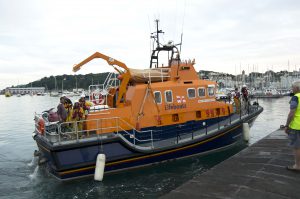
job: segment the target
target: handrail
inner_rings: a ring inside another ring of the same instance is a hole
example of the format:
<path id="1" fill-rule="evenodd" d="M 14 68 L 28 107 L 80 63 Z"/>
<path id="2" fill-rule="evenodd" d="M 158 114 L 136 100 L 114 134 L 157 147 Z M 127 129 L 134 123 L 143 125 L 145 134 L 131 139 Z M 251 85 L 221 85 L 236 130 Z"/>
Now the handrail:
<path id="1" fill-rule="evenodd" d="M 168 78 L 171 77 L 168 73 L 167 75 L 165 74 L 169 72 L 163 72 L 163 67 L 162 69 L 161 67 L 159 72 L 158 69 L 160 68 L 158 68 L 153 69 L 147 70 L 147 72 L 142 72 L 144 78 L 148 78 L 149 80 L 150 85 L 151 83 L 151 78 L 161 78 L 162 83 L 164 80 L 164 78 Z M 156 73 L 155 72 L 160 74 L 158 75 L 153 75 Z"/>
<path id="2" fill-rule="evenodd" d="M 74 141 L 78 142 L 85 139 L 89 138 L 93 138 L 105 135 L 117 136 L 133 147 L 139 149 L 151 148 L 154 149 L 154 145 L 153 130 L 140 131 L 133 127 L 130 123 L 123 119 L 119 117 L 111 117 L 95 119 L 91 119 L 78 121 L 74 121 L 59 123 L 51 123 L 46 120 L 46 127 L 44 132 L 40 132 L 38 121 L 40 120 L 38 119 L 44 115 L 35 113 L 35 132 L 41 135 L 51 143 L 56 143 L 61 144 L 67 141 Z M 259 109 L 259 105 L 255 106 L 250 106 L 247 111 L 243 112 L 242 118 L 237 118 L 232 120 L 230 115 L 228 119 L 229 124 L 233 124 L 248 116 L 252 114 Z M 85 122 L 95 122 L 96 126 L 92 129 L 79 129 L 79 124 L 83 124 Z M 139 134 L 145 134 L 145 139 L 142 139 L 136 135 Z M 205 125 L 206 134 L 207 136 L 209 126 Z M 103 126 L 102 124 L 108 121 L 107 125 Z M 96 134 L 89 134 L 94 131 L 96 131 Z M 150 146 L 145 146 L 148 141 Z M 144 146 L 138 146 L 142 143 Z M 194 136 L 192 132 L 192 140 Z M 83 138 L 80 136 L 85 136 Z"/>
<path id="3" fill-rule="evenodd" d="M 44 135 L 51 135 L 54 133 L 58 135 L 58 142 L 60 145 L 62 141 L 61 139 L 65 136 L 67 137 L 75 134 L 76 136 L 76 140 L 78 143 L 80 136 L 78 135 L 83 134 L 87 134 L 92 131 L 101 131 L 100 135 L 110 134 L 117 131 L 117 135 L 124 137 L 124 136 L 120 134 L 120 130 L 130 136 L 130 139 L 133 139 L 133 145 L 136 146 L 136 142 L 147 142 L 151 141 L 153 146 L 153 139 L 144 139 L 146 140 L 136 138 L 136 132 L 141 133 L 146 133 L 150 132 L 152 136 L 152 130 L 142 131 L 140 131 L 136 129 L 130 124 L 121 118 L 119 117 L 107 117 L 109 118 L 90 119 L 86 120 L 74 121 L 59 123 L 55 123 L 51 124 L 47 122 L 48 126 L 52 126 L 52 129 L 45 129 Z M 79 124 L 83 124 L 85 122 L 96 122 L 96 127 L 92 129 L 84 130 L 86 129 L 79 130 L 78 128 Z M 111 121 L 112 125 L 113 126 L 106 126 L 104 127 L 100 124 L 104 122 L 105 121 Z M 35 131 L 42 135 L 43 135 L 39 130 L 38 125 L 38 121 L 36 121 L 35 124 Z M 129 129 L 133 131 L 133 134 L 129 132 L 124 128 L 123 128 L 121 124 L 122 124 L 128 127 Z M 37 118 L 41 117 L 41 114 L 36 114 L 35 117 Z M 105 133 L 102 132 L 107 130 L 109 130 L 109 132 Z M 66 141 L 73 140 L 71 139 L 67 139 Z M 96 133 L 97 135 L 100 133 Z"/>
<path id="4" fill-rule="evenodd" d="M 107 96 L 112 94 L 109 93 L 109 88 L 114 87 L 115 87 L 119 86 L 120 82 L 119 81 L 116 77 L 116 74 L 111 72 L 107 75 L 107 76 L 103 84 L 99 84 L 89 85 L 88 91 L 89 101 L 91 101 L 91 98 L 92 94 L 102 94 L 102 97 L 104 94 L 105 100 L 105 105 L 107 105 Z M 97 91 L 97 93 L 94 92 Z M 95 100 L 94 98 L 93 100 Z"/>

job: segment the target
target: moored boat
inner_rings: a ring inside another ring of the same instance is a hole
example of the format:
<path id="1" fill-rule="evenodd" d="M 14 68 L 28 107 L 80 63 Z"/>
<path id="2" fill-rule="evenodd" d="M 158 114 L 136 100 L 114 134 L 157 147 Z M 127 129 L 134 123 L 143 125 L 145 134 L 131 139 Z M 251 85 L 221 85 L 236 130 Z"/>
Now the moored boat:
<path id="1" fill-rule="evenodd" d="M 284 96 L 274 88 L 266 88 L 263 90 L 257 90 L 252 93 L 252 97 L 257 98 L 279 98 Z"/>
<path id="2" fill-rule="evenodd" d="M 159 43 L 159 33 L 163 33 L 159 29 L 157 20 L 157 30 L 153 38 L 158 46 L 151 52 L 150 69 L 144 70 L 130 69 L 122 62 L 98 52 L 92 55 L 73 67 L 73 71 L 78 71 L 83 65 L 96 58 L 102 59 L 115 69 L 117 73 L 110 73 L 102 85 L 91 85 L 89 89 L 89 100 L 94 103 L 84 120 L 61 123 L 57 121 L 50 120 L 49 111 L 35 115 L 35 131 L 33 135 L 39 149 L 40 163 L 46 163 L 49 172 L 58 178 L 64 180 L 80 177 L 94 175 L 98 153 L 106 156 L 105 173 L 112 172 L 144 166 L 173 159 L 182 158 L 214 151 L 218 149 L 222 149 L 232 145 L 241 139 L 243 123 L 251 123 L 264 109 L 257 104 L 248 106 L 238 112 L 232 104 L 216 101 L 216 82 L 199 79 L 194 67 L 195 61 L 187 61 L 181 60 L 179 51 L 176 45 L 170 42 L 164 46 Z M 166 51 L 169 55 L 167 66 L 159 65 L 158 53 Z"/>
<path id="3" fill-rule="evenodd" d="M 5 97 L 11 97 L 13 95 L 8 91 L 5 92 Z"/>

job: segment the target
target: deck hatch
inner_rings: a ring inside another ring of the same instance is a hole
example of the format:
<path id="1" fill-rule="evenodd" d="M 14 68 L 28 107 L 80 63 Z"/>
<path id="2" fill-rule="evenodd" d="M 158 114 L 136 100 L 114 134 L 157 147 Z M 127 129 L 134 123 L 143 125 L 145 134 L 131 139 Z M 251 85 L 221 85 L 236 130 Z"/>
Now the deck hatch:
<path id="1" fill-rule="evenodd" d="M 201 118 L 201 111 L 196 111 L 196 118 Z"/>
<path id="2" fill-rule="evenodd" d="M 177 114 L 173 114 L 172 117 L 172 121 L 174 122 L 178 122 L 179 120 L 179 115 Z"/>

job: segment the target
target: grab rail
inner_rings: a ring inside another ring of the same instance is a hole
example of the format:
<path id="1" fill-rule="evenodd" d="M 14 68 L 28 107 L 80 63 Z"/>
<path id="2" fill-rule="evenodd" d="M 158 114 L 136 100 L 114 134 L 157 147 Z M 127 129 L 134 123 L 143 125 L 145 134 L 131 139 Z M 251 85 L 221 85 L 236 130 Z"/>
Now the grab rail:
<path id="1" fill-rule="evenodd" d="M 57 122 L 52 123 L 45 121 L 47 125 L 44 132 L 40 132 L 38 122 L 38 118 L 42 117 L 42 114 L 35 113 L 35 131 L 42 135 L 49 140 L 47 137 L 52 136 L 58 136 L 57 139 L 58 145 L 65 141 L 75 140 L 76 142 L 82 139 L 83 140 L 86 138 L 95 137 L 99 135 L 111 135 L 115 132 L 119 137 L 122 137 L 130 142 L 130 138 L 131 139 L 135 148 L 138 143 L 147 142 L 151 142 L 153 148 L 153 130 L 140 131 L 136 129 L 130 124 L 126 121 L 119 117 L 110 117 L 106 118 L 94 119 L 75 121 L 65 122 L 61 123 Z M 139 139 L 136 137 L 136 133 L 150 133 L 151 139 Z M 87 122 L 95 122 L 95 127 L 87 130 L 81 127 Z M 128 140 L 121 133 L 122 132 L 129 136 Z M 107 121 L 108 121 L 104 127 L 103 123 Z M 74 140 L 73 136 L 77 136 Z M 133 132 L 131 134 L 129 130 Z M 51 140 L 54 142 L 57 140 Z"/>
<path id="2" fill-rule="evenodd" d="M 151 78 L 161 78 L 161 82 L 165 81 L 163 80 L 170 77 L 170 74 L 169 76 L 168 72 L 163 71 L 163 67 L 162 69 L 161 67 L 159 72 L 157 67 L 156 69 L 152 69 L 147 72 L 144 72 L 142 73 L 144 78 L 146 78 L 146 76 L 149 80 L 150 85 L 151 83 Z M 159 75 L 152 75 L 156 72 L 157 73 L 159 73 Z"/>
<path id="3" fill-rule="evenodd" d="M 48 122 L 45 117 L 45 128 L 44 132 L 41 132 L 39 126 L 39 119 L 45 115 L 35 113 L 35 131 L 42 135 L 47 140 L 52 143 L 56 143 L 61 144 L 68 143 L 71 141 L 79 142 L 88 139 L 96 138 L 99 139 L 99 135 L 104 136 L 118 136 L 128 144 L 135 148 L 150 148 L 154 149 L 154 143 L 153 130 L 148 130 L 142 131 L 138 130 L 132 126 L 129 122 L 119 117 L 111 117 L 105 118 L 76 121 L 65 122 L 61 123 L 57 122 Z M 231 114 L 225 121 L 218 119 L 217 129 L 223 128 L 229 124 L 237 123 L 241 119 L 240 117 L 244 118 L 258 110 L 259 106 L 256 106 L 248 106 L 246 110 L 243 111 L 243 114 Z M 205 120 L 203 122 L 203 130 L 206 135 L 211 133 L 210 127 Z M 88 122 L 94 123 L 94 127 L 87 130 L 81 127 Z M 179 141 L 179 137 L 184 134 L 179 133 L 177 136 L 177 144 Z M 143 134 L 147 137 L 142 138 L 136 135 Z M 194 139 L 194 132 L 191 132 L 191 139 Z M 237 115 L 234 117 L 232 116 Z"/>

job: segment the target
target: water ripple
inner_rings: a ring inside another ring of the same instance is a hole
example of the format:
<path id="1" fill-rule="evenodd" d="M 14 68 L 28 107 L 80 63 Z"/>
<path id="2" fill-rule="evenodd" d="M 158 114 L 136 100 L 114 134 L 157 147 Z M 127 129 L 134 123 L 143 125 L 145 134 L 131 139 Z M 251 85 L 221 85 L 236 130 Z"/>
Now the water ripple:
<path id="1" fill-rule="evenodd" d="M 7 98 L 0 96 L 0 103 L 2 107 L 0 119 L 0 198 L 29 198 L 33 199 L 48 198 L 72 198 L 74 199 L 81 198 L 156 198 L 166 193 L 210 168 L 214 165 L 242 149 L 245 146 L 239 146 L 225 152 L 221 152 L 201 157 L 197 157 L 180 160 L 145 168 L 121 172 L 115 174 L 105 175 L 103 182 L 96 182 L 91 178 L 76 180 L 69 182 L 60 182 L 51 176 L 44 167 L 38 167 L 35 158 L 33 158 L 33 152 L 37 147 L 31 136 L 33 129 L 33 117 L 35 111 L 40 112 L 51 107 L 56 107 L 58 103 L 58 98 L 30 96 L 15 97 Z M 280 124 L 285 122 L 289 106 L 288 104 L 289 98 L 282 98 L 270 100 L 259 100 L 260 105 L 264 106 L 264 112 L 257 118 L 250 131 L 250 144 L 254 143 L 260 139 L 278 128 Z"/>

